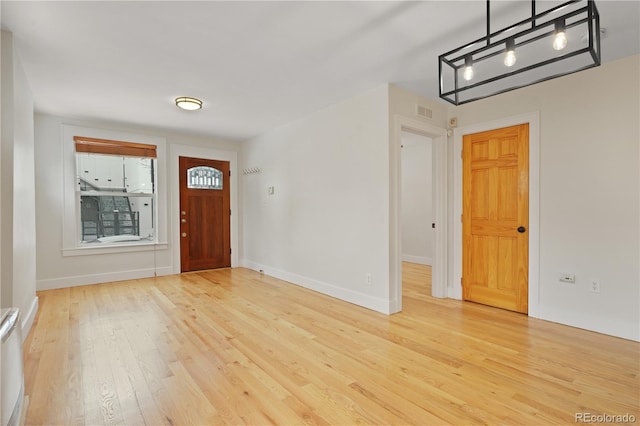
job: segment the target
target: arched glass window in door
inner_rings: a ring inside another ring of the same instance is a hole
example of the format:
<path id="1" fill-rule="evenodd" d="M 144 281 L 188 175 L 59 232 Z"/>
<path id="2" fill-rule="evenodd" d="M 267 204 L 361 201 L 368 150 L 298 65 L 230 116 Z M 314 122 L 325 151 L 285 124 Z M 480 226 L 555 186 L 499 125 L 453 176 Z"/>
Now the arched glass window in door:
<path id="1" fill-rule="evenodd" d="M 192 189 L 206 189 L 223 190 L 223 173 L 219 170 L 211 167 L 203 166 L 196 167 L 190 168 L 187 171 L 187 188 Z"/>

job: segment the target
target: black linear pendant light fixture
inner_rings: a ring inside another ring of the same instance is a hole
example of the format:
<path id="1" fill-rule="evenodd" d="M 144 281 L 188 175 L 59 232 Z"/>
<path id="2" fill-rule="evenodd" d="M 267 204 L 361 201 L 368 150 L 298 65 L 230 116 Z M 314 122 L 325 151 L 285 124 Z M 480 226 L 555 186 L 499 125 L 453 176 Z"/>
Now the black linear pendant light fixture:
<path id="1" fill-rule="evenodd" d="M 537 11 L 535 0 L 531 0 L 531 17 L 492 33 L 490 27 L 490 0 L 486 0 L 486 36 L 439 56 L 439 93 L 441 98 L 455 105 L 463 104 L 597 66 L 601 64 L 599 15 L 594 0 L 573 0 L 542 11 Z"/>

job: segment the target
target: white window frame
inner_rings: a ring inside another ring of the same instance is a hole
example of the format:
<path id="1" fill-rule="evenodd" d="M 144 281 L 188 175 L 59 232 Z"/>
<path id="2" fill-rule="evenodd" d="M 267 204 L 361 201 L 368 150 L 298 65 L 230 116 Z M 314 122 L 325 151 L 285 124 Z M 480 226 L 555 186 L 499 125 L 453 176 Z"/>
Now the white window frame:
<path id="1" fill-rule="evenodd" d="M 62 125 L 61 134 L 62 148 L 63 186 L 63 221 L 62 252 L 63 256 L 73 256 L 99 254 L 148 251 L 153 251 L 159 248 L 167 248 L 167 216 L 166 197 L 167 189 L 166 144 L 165 138 L 119 131 L 66 125 Z M 73 136 L 81 136 L 100 139 L 119 140 L 145 144 L 156 145 L 157 149 L 155 180 L 155 231 L 156 241 L 140 241 L 121 243 L 106 243 L 99 246 L 83 244 L 81 240 L 80 205 L 78 201 L 75 142 Z"/>

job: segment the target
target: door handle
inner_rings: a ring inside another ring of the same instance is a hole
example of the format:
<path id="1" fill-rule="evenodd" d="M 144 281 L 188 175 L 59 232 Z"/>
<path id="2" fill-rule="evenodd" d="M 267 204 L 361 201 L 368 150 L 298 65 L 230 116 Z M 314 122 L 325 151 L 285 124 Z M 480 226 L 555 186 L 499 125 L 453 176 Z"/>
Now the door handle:
<path id="1" fill-rule="evenodd" d="M 517 228 L 517 231 L 520 233 L 524 233 L 526 230 L 527 229 L 523 226 L 521 226 Z"/>
<path id="2" fill-rule="evenodd" d="M 181 223 L 186 223 L 187 222 L 185 218 L 182 218 L 181 221 Z"/>
<path id="3" fill-rule="evenodd" d="M 180 235 L 182 235 L 182 237 L 186 237 L 188 235 L 184 232 Z"/>

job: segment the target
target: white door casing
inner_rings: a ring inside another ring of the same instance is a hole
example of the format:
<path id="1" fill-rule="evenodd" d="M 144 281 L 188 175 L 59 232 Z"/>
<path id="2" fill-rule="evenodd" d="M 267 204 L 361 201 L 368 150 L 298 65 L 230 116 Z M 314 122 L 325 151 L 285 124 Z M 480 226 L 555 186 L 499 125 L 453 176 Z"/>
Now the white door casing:
<path id="1" fill-rule="evenodd" d="M 390 148 L 390 259 L 390 287 L 390 300 L 389 313 L 395 313 L 402 310 L 402 303 L 401 222 L 400 218 L 401 200 L 401 148 L 402 132 L 407 131 L 423 135 L 433 139 L 433 160 L 434 174 L 433 189 L 434 223 L 436 224 L 432 275 L 432 296 L 437 297 L 447 297 L 447 207 L 447 151 L 446 147 L 447 135 L 447 130 L 414 118 L 396 115 L 394 119 L 393 137 Z"/>
<path id="2" fill-rule="evenodd" d="M 540 140 L 539 111 L 508 117 L 488 122 L 473 124 L 453 129 L 453 210 L 450 217 L 452 228 L 452 249 L 453 259 L 450 259 L 448 275 L 450 280 L 446 297 L 462 300 L 462 288 L 460 282 L 462 274 L 462 223 L 460 219 L 462 214 L 462 141 L 464 135 L 476 133 L 525 123 L 529 123 L 529 225 L 528 229 L 529 241 L 529 268 L 528 277 L 529 289 L 528 300 L 529 316 L 538 318 L 539 292 L 539 185 L 540 161 Z"/>

